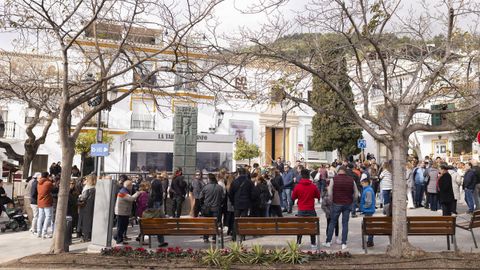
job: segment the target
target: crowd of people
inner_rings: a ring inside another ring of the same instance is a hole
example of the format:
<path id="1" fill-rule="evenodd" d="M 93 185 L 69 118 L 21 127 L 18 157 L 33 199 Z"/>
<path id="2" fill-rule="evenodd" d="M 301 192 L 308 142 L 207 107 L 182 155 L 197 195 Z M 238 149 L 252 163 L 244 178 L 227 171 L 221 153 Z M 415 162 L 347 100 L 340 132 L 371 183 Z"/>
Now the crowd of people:
<path id="1" fill-rule="evenodd" d="M 144 178 L 136 175 L 130 178 L 126 175 L 120 175 L 118 179 L 118 189 L 115 205 L 115 215 L 117 231 L 114 237 L 117 244 L 127 244 L 127 230 L 129 222 L 135 219 L 145 217 L 182 217 L 185 200 L 190 200 L 190 217 L 216 217 L 219 223 L 226 227 L 228 234 L 236 241 L 234 221 L 238 217 L 282 217 L 293 213 L 294 205 L 297 204 L 296 216 L 316 216 L 315 199 L 320 205 L 328 224 L 325 234 L 327 239 L 323 246 L 329 247 L 334 243 L 341 245 L 343 249 L 347 248 L 349 218 L 355 218 L 359 212 L 365 216 L 373 216 L 378 208 L 383 208 L 383 215 L 391 215 L 392 203 L 393 174 L 391 161 L 379 165 L 372 155 L 368 160 L 362 161 L 336 160 L 332 163 L 311 167 L 302 160 L 298 160 L 293 166 L 279 158 L 270 166 L 256 164 L 238 167 L 234 173 L 223 169 L 215 174 L 197 171 L 191 181 L 187 181 L 181 168 L 177 168 L 171 177 L 165 172 L 151 172 Z M 463 197 L 468 207 L 468 214 L 480 208 L 479 198 L 480 186 L 480 168 L 475 160 L 466 163 L 460 162 L 450 165 L 440 158 L 433 160 L 427 156 L 424 160 L 410 159 L 406 163 L 404 182 L 407 187 L 407 195 L 405 202 L 408 208 L 424 207 L 434 211 L 442 210 L 442 215 L 458 214 L 457 204 Z M 28 179 L 25 201 L 32 213 L 31 232 L 41 238 L 50 238 L 49 228 L 53 229 L 56 201 L 61 170 L 60 164 L 53 164 L 51 172 L 37 173 Z M 73 223 L 72 230 L 84 241 L 89 241 L 91 237 L 95 196 L 95 187 L 96 177 L 88 176 L 83 178 L 73 178 L 70 185 L 67 215 L 72 217 Z M 160 235 L 157 238 L 159 247 L 167 246 L 164 237 Z M 374 246 L 373 237 L 369 235 L 367 243 L 368 248 Z M 315 236 L 311 236 L 311 245 L 316 246 Z M 6 200 L 2 192 L 0 182 L 0 199 Z M 167 199 L 171 200 L 171 207 L 167 207 Z M 209 243 L 209 236 L 204 236 L 204 241 Z M 301 235 L 296 240 L 301 244 Z M 135 240 L 143 241 L 140 236 Z"/>

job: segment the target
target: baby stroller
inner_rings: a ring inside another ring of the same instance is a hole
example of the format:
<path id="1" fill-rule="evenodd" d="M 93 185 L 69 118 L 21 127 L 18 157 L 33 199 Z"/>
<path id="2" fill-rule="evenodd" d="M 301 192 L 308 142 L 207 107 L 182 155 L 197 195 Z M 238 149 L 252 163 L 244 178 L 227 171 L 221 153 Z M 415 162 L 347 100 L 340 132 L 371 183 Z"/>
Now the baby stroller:
<path id="1" fill-rule="evenodd" d="M 3 234 L 7 229 L 10 229 L 15 232 L 16 231 L 21 230 L 25 231 L 28 230 L 28 226 L 27 222 L 28 218 L 26 214 L 23 214 L 23 211 L 20 209 L 11 208 L 7 208 L 6 211 L 5 211 L 9 219 L 0 230 Z"/>

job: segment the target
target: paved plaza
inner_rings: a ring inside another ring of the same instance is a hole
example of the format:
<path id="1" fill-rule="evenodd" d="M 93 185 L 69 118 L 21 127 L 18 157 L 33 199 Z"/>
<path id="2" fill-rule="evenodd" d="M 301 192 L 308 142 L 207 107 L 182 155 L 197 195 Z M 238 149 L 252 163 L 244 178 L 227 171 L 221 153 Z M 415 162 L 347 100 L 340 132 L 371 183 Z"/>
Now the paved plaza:
<path id="1" fill-rule="evenodd" d="M 29 232 L 8 232 L 0 234 L 0 263 L 39 253 L 47 253 L 51 244 L 51 239 L 42 240 L 35 237 Z M 438 252 L 447 251 L 446 237 L 430 236 L 432 237 L 416 236 L 409 238 L 410 242 L 415 246 L 429 252 Z M 347 250 L 353 254 L 363 254 L 361 239 L 361 226 L 362 216 L 355 218 L 350 218 L 349 229 L 348 248 Z M 287 247 L 287 241 L 295 241 L 295 236 L 266 236 L 254 238 L 248 236 L 244 242 L 246 246 L 258 244 L 268 248 L 279 247 Z M 166 240 L 171 248 L 178 246 L 183 248 L 204 249 L 209 247 L 209 244 L 204 244 L 202 237 L 165 236 Z M 475 249 L 470 233 L 460 229 L 456 230 L 458 248 L 462 252 L 479 252 L 480 249 Z M 368 249 L 369 254 L 379 254 L 385 252 L 388 244 L 388 237 L 379 236 L 374 238 L 375 246 Z M 408 216 L 441 215 L 441 210 L 435 212 L 422 208 L 408 210 Z M 78 239 L 74 239 L 74 243 L 70 247 L 70 252 L 87 252 L 89 243 L 80 243 Z M 134 240 L 138 233 L 138 226 L 128 228 L 128 236 L 133 239 L 129 241 L 129 245 L 133 247 L 138 247 L 139 243 Z M 321 242 L 325 241 L 326 220 L 323 213 L 317 203 L 317 211 L 321 218 Z M 322 250 L 329 251 L 336 251 L 341 250 L 341 246 L 333 243 L 331 248 L 322 248 Z M 309 237 L 303 237 L 303 249 L 310 249 Z M 459 202 L 459 213 L 465 213 L 465 205 Z M 228 246 L 231 241 L 229 236 L 225 236 L 225 245 Z M 457 218 L 457 222 L 461 219 L 467 218 L 466 214 L 460 214 Z M 381 215 L 382 209 L 377 209 L 376 215 Z M 156 247 L 156 238 L 153 239 L 153 247 Z M 480 240 L 477 230 L 476 234 Z"/>

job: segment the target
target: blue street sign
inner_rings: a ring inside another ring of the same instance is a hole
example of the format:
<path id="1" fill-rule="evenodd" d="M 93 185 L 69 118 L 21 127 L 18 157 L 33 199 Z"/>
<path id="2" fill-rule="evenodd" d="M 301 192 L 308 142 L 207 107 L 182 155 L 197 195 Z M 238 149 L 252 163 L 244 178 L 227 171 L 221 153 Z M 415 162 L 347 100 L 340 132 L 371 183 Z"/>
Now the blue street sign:
<path id="1" fill-rule="evenodd" d="M 104 157 L 109 155 L 109 144 L 93 144 L 91 145 L 91 149 L 90 156 L 96 157 L 94 156 L 97 156 Z"/>
<path id="2" fill-rule="evenodd" d="M 357 147 L 361 149 L 365 149 L 367 145 L 366 142 L 366 140 L 364 139 L 359 139 L 357 142 Z"/>

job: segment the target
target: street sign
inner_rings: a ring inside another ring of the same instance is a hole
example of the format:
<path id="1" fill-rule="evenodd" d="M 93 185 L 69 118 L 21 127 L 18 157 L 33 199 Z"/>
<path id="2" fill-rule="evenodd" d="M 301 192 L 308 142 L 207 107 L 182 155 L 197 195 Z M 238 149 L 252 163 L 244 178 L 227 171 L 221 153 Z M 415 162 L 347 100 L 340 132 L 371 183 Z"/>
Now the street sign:
<path id="1" fill-rule="evenodd" d="M 357 142 L 357 147 L 361 149 L 365 149 L 367 145 L 366 142 L 366 140 L 364 139 L 359 139 Z"/>
<path id="2" fill-rule="evenodd" d="M 90 155 L 94 157 L 97 156 L 104 157 L 109 155 L 109 144 L 92 144 L 91 146 L 91 150 Z"/>

